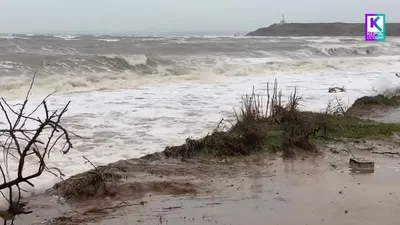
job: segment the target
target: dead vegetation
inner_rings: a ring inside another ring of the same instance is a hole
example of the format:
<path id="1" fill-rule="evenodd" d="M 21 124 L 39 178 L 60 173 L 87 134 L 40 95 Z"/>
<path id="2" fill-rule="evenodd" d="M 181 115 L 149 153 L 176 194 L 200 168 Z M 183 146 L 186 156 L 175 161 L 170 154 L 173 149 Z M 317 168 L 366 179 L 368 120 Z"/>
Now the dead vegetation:
<path id="1" fill-rule="evenodd" d="M 25 99 L 23 103 L 12 105 L 2 97 L 0 100 L 0 107 L 4 121 L 3 125 L 0 129 L 0 146 L 3 151 L 3 162 L 0 166 L 0 170 L 3 181 L 0 185 L 0 191 L 3 196 L 9 203 L 9 207 L 7 211 L 1 211 L 1 215 L 4 220 L 4 224 L 10 223 L 14 223 L 15 216 L 22 214 L 28 214 L 32 212 L 25 210 L 26 203 L 21 202 L 21 194 L 24 190 L 20 186 L 27 183 L 30 187 L 35 187 L 31 180 L 41 176 L 44 171 L 49 172 L 57 176 L 62 176 L 60 169 L 47 167 L 46 162 L 51 153 L 57 149 L 66 155 L 72 147 L 69 131 L 61 125 L 61 119 L 66 112 L 70 102 L 69 102 L 60 110 L 50 110 L 47 104 L 46 100 L 50 95 L 40 102 L 32 111 L 28 111 L 28 98 L 34 83 L 36 73 L 35 73 Z M 28 168 L 25 166 L 27 161 L 35 161 L 37 164 L 37 168 Z M 10 163 L 17 163 L 17 170 L 14 174 L 9 171 L 9 167 Z M 41 109 L 42 117 L 33 115 Z M 2 192 L 7 190 L 7 196 Z"/>
<path id="2" fill-rule="evenodd" d="M 341 101 L 340 99 L 336 98 L 334 99 L 329 101 L 329 102 L 325 111 L 325 114 L 339 116 L 347 116 L 349 111 L 349 107 L 345 106 L 344 105 Z"/>

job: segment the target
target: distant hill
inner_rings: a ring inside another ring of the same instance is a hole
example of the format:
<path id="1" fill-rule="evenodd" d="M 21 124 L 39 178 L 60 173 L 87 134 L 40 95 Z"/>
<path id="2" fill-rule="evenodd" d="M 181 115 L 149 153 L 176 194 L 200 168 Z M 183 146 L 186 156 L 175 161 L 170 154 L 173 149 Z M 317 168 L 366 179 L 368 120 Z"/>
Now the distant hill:
<path id="1" fill-rule="evenodd" d="M 247 34 L 246 36 L 364 36 L 364 23 L 287 23 L 285 24 L 274 24 L 268 27 L 261 28 Z M 400 23 L 386 23 L 386 36 L 400 36 Z"/>

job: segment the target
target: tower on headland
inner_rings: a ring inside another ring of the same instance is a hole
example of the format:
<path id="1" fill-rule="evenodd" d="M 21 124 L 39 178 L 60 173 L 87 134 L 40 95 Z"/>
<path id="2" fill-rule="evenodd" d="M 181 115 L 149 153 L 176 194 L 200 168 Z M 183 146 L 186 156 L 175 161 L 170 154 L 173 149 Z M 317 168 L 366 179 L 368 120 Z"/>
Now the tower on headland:
<path id="1" fill-rule="evenodd" d="M 285 24 L 286 23 L 284 18 L 284 14 L 282 15 L 282 19 L 279 24 L 280 25 Z"/>

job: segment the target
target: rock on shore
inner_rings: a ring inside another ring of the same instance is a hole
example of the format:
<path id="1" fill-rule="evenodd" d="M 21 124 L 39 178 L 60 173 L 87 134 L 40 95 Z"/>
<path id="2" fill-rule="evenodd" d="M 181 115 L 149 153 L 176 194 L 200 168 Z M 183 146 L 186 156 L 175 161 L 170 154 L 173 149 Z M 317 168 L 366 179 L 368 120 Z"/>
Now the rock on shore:
<path id="1" fill-rule="evenodd" d="M 364 36 L 364 23 L 288 23 L 286 24 L 273 24 L 268 27 L 260 28 L 255 31 L 249 33 L 245 36 Z M 386 36 L 400 36 L 400 23 L 386 23 Z"/>

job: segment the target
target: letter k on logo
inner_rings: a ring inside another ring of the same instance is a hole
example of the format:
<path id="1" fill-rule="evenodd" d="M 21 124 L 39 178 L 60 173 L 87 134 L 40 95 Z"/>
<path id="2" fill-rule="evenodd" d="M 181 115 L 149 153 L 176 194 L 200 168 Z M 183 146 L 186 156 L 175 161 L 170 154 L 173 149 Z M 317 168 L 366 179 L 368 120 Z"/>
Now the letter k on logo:
<path id="1" fill-rule="evenodd" d="M 382 31 L 382 29 L 377 23 L 380 18 L 378 15 L 374 20 L 374 18 L 370 18 L 370 26 L 371 28 L 376 27 L 381 33 Z"/>

